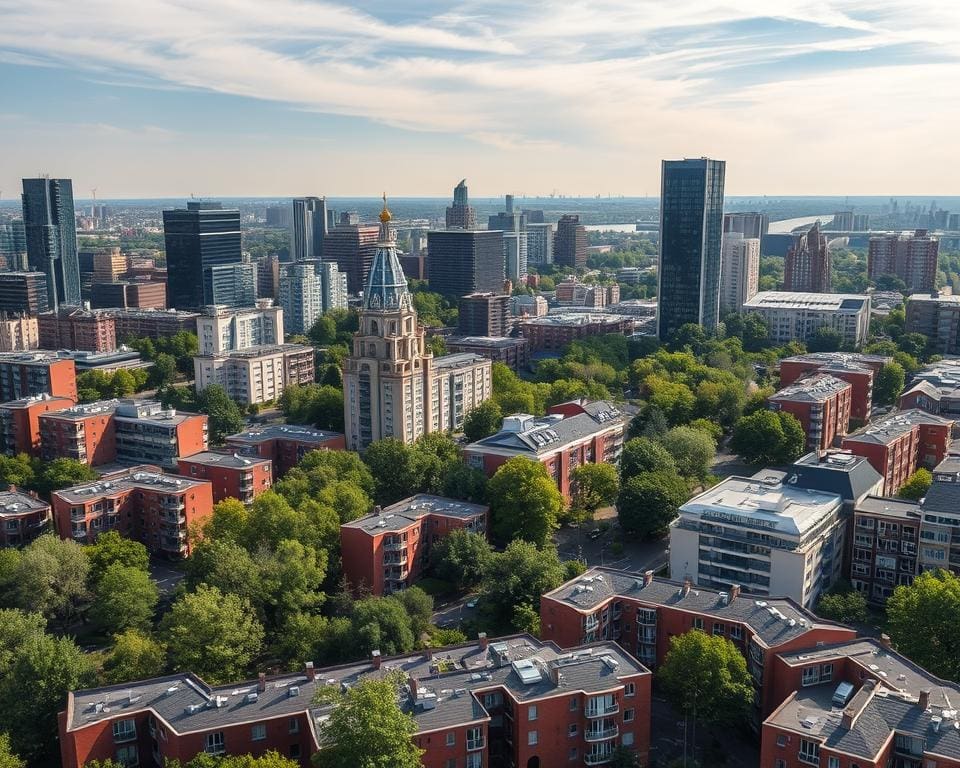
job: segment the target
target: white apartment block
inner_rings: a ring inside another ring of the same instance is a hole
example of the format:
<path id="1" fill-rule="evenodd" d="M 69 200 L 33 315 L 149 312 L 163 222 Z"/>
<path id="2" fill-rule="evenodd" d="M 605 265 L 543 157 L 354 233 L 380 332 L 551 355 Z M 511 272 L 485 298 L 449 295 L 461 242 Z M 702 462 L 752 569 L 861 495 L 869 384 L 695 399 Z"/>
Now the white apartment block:
<path id="1" fill-rule="evenodd" d="M 284 325 L 283 310 L 273 305 L 272 299 L 258 299 L 254 308 L 232 309 L 221 306 L 211 306 L 206 308 L 204 313 L 197 318 L 197 327 L 199 350 L 199 355 L 213 355 L 248 349 L 258 346 L 282 344 L 284 340 Z"/>
<path id="2" fill-rule="evenodd" d="M 811 607 L 822 592 L 828 589 L 841 574 L 844 546 L 844 522 L 841 518 L 842 498 L 836 494 L 809 490 L 782 483 L 778 477 L 764 478 L 731 477 L 684 504 L 670 531 L 670 576 L 676 580 L 689 578 L 701 586 L 724 589 L 736 583 L 752 594 L 791 598 L 804 607 Z"/>
<path id="3" fill-rule="evenodd" d="M 305 384 L 314 382 L 314 349 L 308 346 L 293 344 L 271 345 L 220 354 L 194 357 L 195 387 L 198 392 L 213 384 L 222 386 L 230 398 L 244 404 L 261 404 L 277 400 L 288 386 Z"/>
<path id="4" fill-rule="evenodd" d="M 740 312 L 743 305 L 759 291 L 760 240 L 756 238 L 746 238 L 739 231 L 724 234 L 721 255 L 721 275 L 720 298 L 721 315 Z"/>
<path id="5" fill-rule="evenodd" d="M 793 340 L 805 342 L 822 326 L 838 331 L 846 344 L 859 348 L 866 340 L 869 334 L 870 300 L 869 295 L 843 294 L 829 294 L 767 291 L 757 294 L 744 303 L 742 311 L 759 315 L 766 323 L 770 339 L 776 343 L 785 343 Z"/>

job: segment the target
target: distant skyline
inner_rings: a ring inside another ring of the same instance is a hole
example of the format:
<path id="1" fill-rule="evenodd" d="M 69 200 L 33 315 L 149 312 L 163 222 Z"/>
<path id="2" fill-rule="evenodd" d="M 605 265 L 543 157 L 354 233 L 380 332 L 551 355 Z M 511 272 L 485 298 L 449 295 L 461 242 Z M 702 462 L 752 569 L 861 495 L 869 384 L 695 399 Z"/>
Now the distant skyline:
<path id="1" fill-rule="evenodd" d="M 305 0 L 208 0 L 192 5 L 170 0 L 88 0 L 0 0 L 0 80 L 5 84 L 0 113 L 0 187 L 4 201 L 20 197 L 20 179 L 42 173 L 74 179 L 75 198 L 100 197 L 372 196 L 385 187 L 394 196 L 452 196 L 453 185 L 466 176 L 472 197 L 533 194 L 657 196 L 661 159 L 707 156 L 727 161 L 727 195 L 951 195 L 959 192 L 960 156 L 954 148 L 960 101 L 950 96 L 950 84 L 960 81 L 960 4 L 950 0 L 744 0 L 735 4 L 713 0 L 619 0 L 518 2 L 463 0 L 357 0 L 348 4 Z"/>

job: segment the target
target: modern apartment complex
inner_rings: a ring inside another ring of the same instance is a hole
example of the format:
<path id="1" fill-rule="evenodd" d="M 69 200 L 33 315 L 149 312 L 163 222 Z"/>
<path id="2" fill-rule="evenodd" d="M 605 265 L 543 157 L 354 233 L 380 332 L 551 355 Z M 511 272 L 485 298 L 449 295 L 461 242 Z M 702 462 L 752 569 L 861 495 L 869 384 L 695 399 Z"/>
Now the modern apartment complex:
<path id="1" fill-rule="evenodd" d="M 820 373 L 799 380 L 779 391 L 769 398 L 769 406 L 771 410 L 789 413 L 798 419 L 807 438 L 806 445 L 807 450 L 825 450 L 833 446 L 836 440 L 847 434 L 851 415 L 852 385 L 827 373 Z"/>
<path id="2" fill-rule="evenodd" d="M 922 334 L 928 339 L 933 351 L 939 354 L 950 355 L 960 355 L 960 295 L 940 294 L 913 294 L 906 300 L 906 315 L 905 332 Z"/>
<path id="3" fill-rule="evenodd" d="M 502 337 L 508 335 L 512 321 L 509 308 L 510 296 L 502 293 L 473 293 L 460 297 L 458 304 L 458 334 L 465 336 L 479 336 Z"/>
<path id="4" fill-rule="evenodd" d="M 825 327 L 840 332 L 845 344 L 859 348 L 869 336 L 870 297 L 866 295 L 782 292 L 768 291 L 758 293 L 743 305 L 743 312 L 758 314 L 765 321 L 771 341 L 780 344 L 792 341 L 807 342 L 818 329 Z"/>
<path id="5" fill-rule="evenodd" d="M 526 414 L 515 414 L 505 418 L 500 432 L 466 446 L 463 452 L 466 463 L 491 477 L 502 464 L 514 457 L 524 457 L 543 464 L 563 495 L 570 499 L 571 472 L 578 466 L 588 463 L 618 463 L 622 450 L 626 421 L 625 415 L 609 402 L 572 401 L 552 406 L 545 417 L 536 417 Z"/>
<path id="6" fill-rule="evenodd" d="M 919 571 L 942 568 L 960 576 L 960 457 L 952 455 L 945 458 L 934 469 L 933 482 L 921 504 L 920 546 L 918 562 Z"/>
<path id="7" fill-rule="evenodd" d="M 938 265 L 939 239 L 930 236 L 926 229 L 918 229 L 912 234 L 890 233 L 870 238 L 868 254 L 868 275 L 872 281 L 882 275 L 892 275 L 901 279 L 910 291 L 927 292 L 935 291 Z"/>
<path id="8" fill-rule="evenodd" d="M 875 376 L 892 358 L 884 356 L 856 353 L 811 353 L 785 358 L 779 364 L 780 385 L 784 387 L 791 386 L 801 378 L 817 373 L 827 373 L 837 379 L 848 382 L 852 386 L 851 419 L 864 423 L 869 419 L 872 408 L 873 383 Z"/>
<path id="9" fill-rule="evenodd" d="M 453 530 L 461 529 L 487 536 L 489 507 L 427 494 L 419 494 L 382 509 L 378 507 L 370 514 L 341 526 L 341 552 L 344 574 L 350 584 L 360 592 L 378 595 L 388 594 L 412 586 L 428 566 L 432 546 Z"/>
<path id="10" fill-rule="evenodd" d="M 196 319 L 196 330 L 198 337 L 199 355 L 213 355 L 265 345 L 282 344 L 284 339 L 284 313 L 282 307 L 274 306 L 269 299 L 258 300 L 256 307 L 245 309 L 233 309 L 223 306 L 209 306 Z"/>
<path id="11" fill-rule="evenodd" d="M 44 349 L 82 350 L 101 353 L 114 351 L 117 347 L 116 325 L 114 319 L 107 314 L 89 310 L 73 305 L 61 304 L 58 309 L 40 314 L 38 318 L 39 346 Z"/>
<path id="12" fill-rule="evenodd" d="M 212 485 L 205 481 L 163 474 L 155 466 L 141 465 L 118 472 L 103 475 L 99 480 L 53 492 L 51 498 L 56 529 L 60 537 L 91 544 L 103 533 L 116 529 L 122 537 L 140 541 L 153 553 L 175 557 L 188 556 L 190 552 L 188 529 L 195 524 L 200 525 L 213 513 Z"/>
<path id="13" fill-rule="evenodd" d="M 850 582 L 869 602 L 882 605 L 898 585 L 911 585 L 917 570 L 921 509 L 917 502 L 871 495 L 859 502 L 854 511 Z"/>
<path id="14" fill-rule="evenodd" d="M 272 463 L 269 459 L 230 453 L 204 451 L 184 457 L 179 457 L 177 461 L 178 474 L 187 477 L 206 480 L 211 483 L 214 504 L 228 498 L 235 498 L 248 505 L 261 493 L 272 487 Z"/>
<path id="15" fill-rule="evenodd" d="M 18 491 L 13 485 L 7 491 L 0 491 L 0 548 L 9 547 L 21 547 L 28 544 L 41 534 L 49 530 L 51 521 L 51 506 L 32 494 Z"/>
<path id="16" fill-rule="evenodd" d="M 588 254 L 587 250 L 588 240 L 585 226 L 581 224 L 579 215 L 569 214 L 563 214 L 558 221 L 554 239 L 553 256 L 554 263 L 576 269 L 585 267 Z"/>
<path id="17" fill-rule="evenodd" d="M 748 238 L 739 232 L 727 232 L 723 235 L 721 259 L 720 311 L 722 316 L 731 313 L 738 313 L 744 304 L 759 291 L 760 238 Z"/>
<path id="18" fill-rule="evenodd" d="M 315 351 L 313 347 L 297 344 L 275 344 L 258 346 L 194 358 L 195 386 L 198 392 L 214 384 L 222 386 L 229 397 L 247 405 L 273 402 L 280 398 L 288 386 L 311 384 L 315 381 Z"/>
<path id="19" fill-rule="evenodd" d="M 43 394 L 16 400 L 0 403 L 0 449 L 6 456 L 14 456 L 23 452 L 29 456 L 39 456 L 41 447 L 39 418 L 41 414 L 71 408 L 75 403 L 74 399 Z"/>
<path id="20" fill-rule="evenodd" d="M 59 357 L 56 353 L 47 351 L 0 353 L 0 402 L 6 402 L 45 394 L 58 397 L 64 397 L 76 402 L 77 398 L 76 375 L 75 363 L 72 359 Z"/>
<path id="21" fill-rule="evenodd" d="M 21 315 L 12 317 L 0 318 L 0 352 L 12 352 L 33 350 L 39 348 L 39 325 L 36 317 Z"/>
<path id="22" fill-rule="evenodd" d="M 279 279 L 279 306 L 283 309 L 285 326 L 288 333 L 306 334 L 321 315 L 332 309 L 347 309 L 347 276 L 340 273 L 337 264 L 330 262 L 306 261 L 287 265 L 282 268 Z"/>
<path id="23" fill-rule="evenodd" d="M 34 315 L 47 311 L 49 306 L 45 272 L 40 271 L 25 272 L 20 271 L 0 272 L 0 312 Z"/>
<path id="24" fill-rule="evenodd" d="M 254 456 L 271 461 L 274 479 L 278 479 L 299 463 L 306 453 L 316 450 L 346 450 L 345 442 L 343 434 L 302 426 L 270 424 L 252 428 L 246 431 L 229 436 L 225 440 L 226 448 L 245 456 Z"/>
<path id="25" fill-rule="evenodd" d="M 575 313 L 548 315 L 524 318 L 519 324 L 521 336 L 529 340 L 531 352 L 543 350 L 561 350 L 575 340 L 588 337 L 616 333 L 627 335 L 633 332 L 635 321 L 630 316 L 580 312 Z"/>

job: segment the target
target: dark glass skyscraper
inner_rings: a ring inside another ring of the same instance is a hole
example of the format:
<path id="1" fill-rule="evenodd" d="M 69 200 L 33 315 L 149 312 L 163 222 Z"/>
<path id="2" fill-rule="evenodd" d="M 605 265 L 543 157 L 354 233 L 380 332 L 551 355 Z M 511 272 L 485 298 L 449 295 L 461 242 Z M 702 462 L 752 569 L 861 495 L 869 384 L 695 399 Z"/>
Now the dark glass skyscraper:
<path id="1" fill-rule="evenodd" d="M 294 198 L 293 205 L 291 250 L 292 260 L 296 262 L 322 258 L 323 246 L 328 229 L 327 207 L 325 198 L 314 197 Z"/>
<path id="2" fill-rule="evenodd" d="M 238 209 L 224 209 L 220 203 L 190 201 L 186 209 L 163 210 L 165 244 L 168 275 L 168 307 L 180 309 L 197 309 L 216 302 L 213 292 L 214 281 L 209 271 L 213 266 L 241 264 L 241 249 L 240 213 Z"/>
<path id="3" fill-rule="evenodd" d="M 52 310 L 63 304 L 80 304 L 81 299 L 74 202 L 71 179 L 36 178 L 23 180 L 22 204 L 29 269 L 45 273 L 49 305 Z"/>
<path id="4" fill-rule="evenodd" d="M 449 297 L 457 297 L 477 292 L 502 293 L 505 275 L 504 240 L 502 231 L 450 229 L 428 232 L 428 264 L 429 286 L 431 290 Z"/>
<path id="5" fill-rule="evenodd" d="M 690 323 L 700 324 L 706 329 L 713 329 L 719 321 L 719 305 L 725 161 L 701 158 L 662 162 L 659 278 L 657 328 L 659 339 L 666 340 L 683 325 Z"/>

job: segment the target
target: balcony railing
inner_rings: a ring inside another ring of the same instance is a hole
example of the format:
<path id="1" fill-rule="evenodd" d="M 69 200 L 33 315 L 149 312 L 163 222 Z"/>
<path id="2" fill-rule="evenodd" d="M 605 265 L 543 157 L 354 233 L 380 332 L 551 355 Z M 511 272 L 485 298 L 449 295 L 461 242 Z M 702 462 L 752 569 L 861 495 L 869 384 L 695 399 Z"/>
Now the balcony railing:
<path id="1" fill-rule="evenodd" d="M 469 751 L 473 751 L 478 750 L 483 748 L 485 744 L 483 737 L 476 739 L 468 739 L 466 743 L 467 749 Z"/>
<path id="2" fill-rule="evenodd" d="M 384 551 L 399 551 L 405 548 L 406 544 L 403 542 L 388 542 L 384 544 Z"/>
<path id="3" fill-rule="evenodd" d="M 588 718 L 596 718 L 603 717 L 615 714 L 619 712 L 619 705 L 615 702 L 608 705 L 590 705 L 585 710 L 585 716 Z"/>
<path id="4" fill-rule="evenodd" d="M 605 764 L 611 762 L 614 756 L 614 752 L 612 751 L 597 753 L 588 753 L 584 755 L 584 760 L 585 764 L 591 766 Z"/>
<path id="5" fill-rule="evenodd" d="M 587 742 L 592 742 L 601 741 L 617 737 L 619 733 L 619 728 L 616 726 L 604 729 L 589 729 L 584 732 L 584 737 Z"/>

